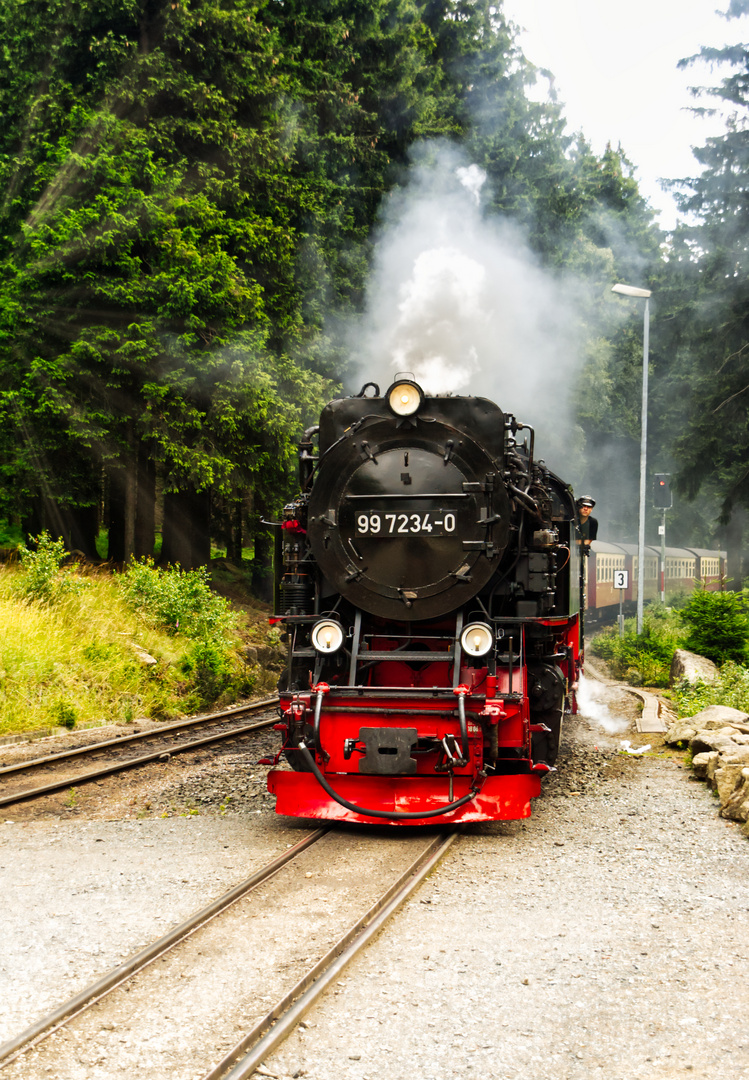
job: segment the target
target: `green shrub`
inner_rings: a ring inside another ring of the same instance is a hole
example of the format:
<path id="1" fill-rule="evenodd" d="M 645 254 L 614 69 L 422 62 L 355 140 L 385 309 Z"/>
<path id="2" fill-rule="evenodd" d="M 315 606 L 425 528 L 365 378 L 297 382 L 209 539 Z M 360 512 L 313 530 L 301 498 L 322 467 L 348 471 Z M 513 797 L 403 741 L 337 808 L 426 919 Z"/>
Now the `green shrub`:
<path id="1" fill-rule="evenodd" d="M 692 595 L 680 614 L 689 632 L 683 647 L 721 664 L 729 660 L 738 663 L 746 662 L 749 657 L 749 618 L 747 610 L 747 595 L 742 592 L 707 592 L 703 589 L 698 589 Z"/>
<path id="2" fill-rule="evenodd" d="M 0 520 L 0 547 L 9 548 L 19 548 L 23 543 L 22 533 L 20 527 L 11 523 L 6 520 Z"/>
<path id="3" fill-rule="evenodd" d="M 673 696 L 680 717 L 692 716 L 711 705 L 718 704 L 735 708 L 749 714 L 749 668 L 730 661 L 723 665 L 715 682 L 709 683 L 698 682 L 692 685 L 684 682 L 674 687 Z"/>
<path id="4" fill-rule="evenodd" d="M 120 576 L 107 568 L 91 572 L 81 581 L 85 588 L 74 589 L 61 600 L 50 604 L 31 601 L 25 594 L 27 572 L 19 561 L 0 566 L 0 735 L 68 724 L 87 727 L 106 722 L 128 722 L 144 716 L 166 720 L 250 693 L 262 674 L 256 666 L 245 663 L 240 650 L 249 636 L 265 641 L 265 619 L 238 612 L 244 628 L 233 633 L 227 643 L 191 637 L 147 625 L 125 600 Z M 137 647 L 157 658 L 158 663 L 146 665 L 138 659 Z M 68 574 L 75 584 L 79 579 L 75 573 Z"/>
<path id="5" fill-rule="evenodd" d="M 53 540 L 46 530 L 36 537 L 31 538 L 35 546 L 32 550 L 23 545 L 19 548 L 23 568 L 23 572 L 18 581 L 18 591 L 25 598 L 42 602 L 53 602 L 64 591 L 61 565 L 67 554 L 63 539 Z"/>
<path id="6" fill-rule="evenodd" d="M 174 636 L 179 635 L 189 641 L 189 647 L 181 659 L 179 669 L 186 681 L 183 687 L 185 708 L 197 709 L 221 700 L 227 701 L 252 691 L 257 677 L 236 656 L 236 618 L 227 600 L 215 594 L 210 587 L 208 571 L 203 567 L 188 572 L 175 567 L 165 570 L 155 568 L 150 558 L 139 562 L 133 561 L 119 578 L 121 590 L 127 604 L 152 626 Z"/>
<path id="7" fill-rule="evenodd" d="M 217 646 L 227 646 L 235 621 L 227 601 L 211 591 L 208 570 L 203 567 L 190 571 L 174 568 L 163 570 L 154 567 L 152 558 L 131 562 L 119 579 L 126 602 L 150 624 L 173 634 L 180 633 L 189 638 L 211 642 Z"/>
<path id="8" fill-rule="evenodd" d="M 57 724 L 70 730 L 75 728 L 78 716 L 77 711 L 74 706 L 67 701 L 63 700 L 58 700 L 52 707 L 51 712 Z"/>
<path id="9" fill-rule="evenodd" d="M 638 635 L 636 631 L 636 622 L 633 618 L 625 621 L 624 634 L 620 639 L 618 627 L 610 627 L 592 639 L 590 649 L 593 654 L 607 661 L 614 676 L 635 685 L 644 685 L 660 687 L 668 687 L 671 661 L 675 650 L 681 646 L 684 631 L 676 615 L 659 605 L 652 605 L 645 613 L 642 633 Z"/>
<path id="10" fill-rule="evenodd" d="M 182 671 L 191 678 L 194 689 L 201 701 L 209 702 L 217 700 L 233 682 L 233 670 L 227 650 L 218 647 L 209 641 L 199 640 L 194 643 L 182 662 Z"/>

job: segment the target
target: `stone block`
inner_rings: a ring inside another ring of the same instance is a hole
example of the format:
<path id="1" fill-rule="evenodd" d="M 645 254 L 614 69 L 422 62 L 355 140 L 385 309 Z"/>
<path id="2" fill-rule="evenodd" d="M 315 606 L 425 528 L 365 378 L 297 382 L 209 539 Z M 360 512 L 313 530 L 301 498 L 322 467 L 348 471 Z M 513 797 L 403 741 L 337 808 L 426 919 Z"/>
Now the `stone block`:
<path id="1" fill-rule="evenodd" d="M 712 751 L 707 754 L 706 778 L 710 784 L 714 784 L 714 777 L 716 772 L 720 767 L 721 762 L 720 755 L 717 751 Z"/>
<path id="2" fill-rule="evenodd" d="M 749 819 L 749 768 L 744 767 L 733 790 L 721 808 L 721 816 L 728 819 L 747 823 Z"/>
<path id="3" fill-rule="evenodd" d="M 695 756 L 692 761 L 692 768 L 696 777 L 700 779 L 707 779 L 707 770 L 711 755 L 708 753 L 702 753 Z"/>
<path id="4" fill-rule="evenodd" d="M 721 807 L 725 807 L 738 787 L 740 787 L 743 779 L 742 775 L 743 767 L 741 764 L 727 764 L 721 763 L 721 767 L 716 770 L 714 775 L 714 779 Z"/>
<path id="5" fill-rule="evenodd" d="M 687 720 L 678 720 L 668 728 L 663 740 L 670 745 L 676 745 L 680 743 L 687 744 L 697 735 L 698 730 L 694 725 L 691 719 Z"/>
<path id="6" fill-rule="evenodd" d="M 716 730 L 727 725 L 734 725 L 738 727 L 746 724 L 749 720 L 749 714 L 728 706 L 718 705 L 711 705 L 686 720 L 694 726 L 696 730 Z"/>
<path id="7" fill-rule="evenodd" d="M 706 658 L 688 651 L 679 649 L 675 651 L 672 661 L 670 672 L 670 685 L 673 686 L 680 682 L 686 682 L 692 685 L 698 682 L 708 683 L 716 681 L 718 674 L 718 670 L 715 664 Z"/>

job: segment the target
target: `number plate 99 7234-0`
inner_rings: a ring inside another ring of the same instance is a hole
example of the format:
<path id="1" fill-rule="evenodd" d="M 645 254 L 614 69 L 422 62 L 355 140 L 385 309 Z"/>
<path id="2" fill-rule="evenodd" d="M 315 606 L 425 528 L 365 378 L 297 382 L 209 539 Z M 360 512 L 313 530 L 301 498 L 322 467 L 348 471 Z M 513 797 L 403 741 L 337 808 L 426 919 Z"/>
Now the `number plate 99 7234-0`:
<path id="1" fill-rule="evenodd" d="M 404 512 L 364 511 L 358 510 L 354 517 L 356 537 L 389 538 L 409 536 L 445 536 L 454 534 L 456 529 L 456 514 L 451 511 L 435 510 L 424 512 Z"/>

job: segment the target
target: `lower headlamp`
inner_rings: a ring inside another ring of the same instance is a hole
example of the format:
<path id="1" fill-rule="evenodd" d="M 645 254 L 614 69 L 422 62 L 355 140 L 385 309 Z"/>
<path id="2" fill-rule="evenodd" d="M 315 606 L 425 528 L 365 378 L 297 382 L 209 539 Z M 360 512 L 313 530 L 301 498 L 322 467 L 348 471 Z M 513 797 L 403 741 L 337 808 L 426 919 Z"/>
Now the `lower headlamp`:
<path id="1" fill-rule="evenodd" d="M 482 657 L 490 651 L 494 643 L 494 635 L 491 625 L 480 623 L 472 623 L 463 629 L 460 640 L 462 651 L 470 657 Z"/>
<path id="2" fill-rule="evenodd" d="M 312 644 L 315 650 L 323 654 L 336 652 L 342 646 L 344 639 L 344 633 L 340 624 L 333 619 L 326 619 L 318 622 L 314 625 L 311 635 Z"/>

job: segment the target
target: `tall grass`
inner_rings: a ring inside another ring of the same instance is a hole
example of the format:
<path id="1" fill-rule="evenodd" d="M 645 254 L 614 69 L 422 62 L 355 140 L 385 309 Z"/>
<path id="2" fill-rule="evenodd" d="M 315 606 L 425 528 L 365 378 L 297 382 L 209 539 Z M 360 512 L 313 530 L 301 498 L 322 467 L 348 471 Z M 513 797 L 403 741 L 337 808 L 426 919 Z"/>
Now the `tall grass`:
<path id="1" fill-rule="evenodd" d="M 694 715 L 711 705 L 721 705 L 731 707 L 749 714 L 749 668 L 730 661 L 721 666 L 717 680 L 712 683 L 697 682 L 693 685 L 682 683 L 674 687 L 673 695 L 680 718 Z"/>
<path id="2" fill-rule="evenodd" d="M 132 606 L 118 576 L 106 571 L 64 570 L 49 574 L 34 597 L 27 570 L 17 564 L 0 565 L 0 735 L 53 726 L 129 721 L 142 716 L 164 719 L 234 699 L 238 694 L 251 692 L 256 672 L 244 665 L 237 651 L 243 640 L 228 618 L 221 622 L 221 642 L 212 641 L 203 633 L 191 638 L 178 627 L 165 627 Z M 144 663 L 138 647 L 155 659 L 156 663 Z"/>

